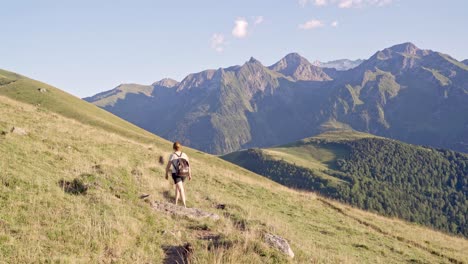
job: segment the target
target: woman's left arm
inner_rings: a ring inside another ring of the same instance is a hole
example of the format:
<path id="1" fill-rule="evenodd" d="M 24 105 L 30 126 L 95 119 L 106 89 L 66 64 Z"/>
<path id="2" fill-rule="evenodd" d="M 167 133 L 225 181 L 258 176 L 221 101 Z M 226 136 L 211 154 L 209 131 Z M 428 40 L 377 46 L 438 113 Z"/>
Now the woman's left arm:
<path id="1" fill-rule="evenodd" d="M 189 180 L 193 179 L 192 178 L 191 168 L 190 161 L 189 163 Z"/>
<path id="2" fill-rule="evenodd" d="M 168 174 L 170 170 L 171 164 L 171 160 L 169 160 L 166 167 L 165 172 L 165 179 L 168 179 Z"/>

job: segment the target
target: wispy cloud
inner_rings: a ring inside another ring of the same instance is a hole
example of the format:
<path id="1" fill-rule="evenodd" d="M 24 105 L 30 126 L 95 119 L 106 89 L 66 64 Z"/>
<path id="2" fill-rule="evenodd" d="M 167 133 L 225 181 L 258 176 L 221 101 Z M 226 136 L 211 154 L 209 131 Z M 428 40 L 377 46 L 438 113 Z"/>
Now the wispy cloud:
<path id="1" fill-rule="evenodd" d="M 299 0 L 298 2 L 301 7 L 305 7 L 307 5 L 308 1 L 309 0 Z"/>
<path id="2" fill-rule="evenodd" d="M 328 4 L 328 1 L 326 0 L 315 0 L 314 3 L 314 5 L 319 6 L 324 6 Z"/>
<path id="3" fill-rule="evenodd" d="M 338 21 L 333 21 L 330 25 L 333 27 L 338 27 L 338 23 L 339 25 Z"/>
<path id="4" fill-rule="evenodd" d="M 371 6 L 383 6 L 391 4 L 394 0 L 299 0 L 299 4 L 303 7 L 309 3 L 309 2 L 315 4 L 313 5 L 317 6 L 336 5 L 337 7 L 342 8 L 361 8 Z"/>
<path id="5" fill-rule="evenodd" d="M 220 52 L 220 53 L 224 51 L 224 48 L 226 44 L 225 38 L 223 34 L 215 33 L 214 33 L 211 38 L 211 47 L 218 52 Z"/>
<path id="6" fill-rule="evenodd" d="M 313 19 L 306 22 L 297 26 L 301 29 L 308 30 L 323 27 L 324 25 L 324 23 L 322 21 Z"/>
<path id="7" fill-rule="evenodd" d="M 256 16 L 258 17 L 254 17 L 254 25 L 256 25 L 260 24 L 264 22 L 264 17 L 262 16 Z"/>
<path id="8" fill-rule="evenodd" d="M 232 30 L 232 35 L 237 38 L 244 38 L 247 36 L 248 30 L 248 23 L 246 19 L 244 18 L 239 18 L 235 20 L 235 25 L 233 29 Z"/>

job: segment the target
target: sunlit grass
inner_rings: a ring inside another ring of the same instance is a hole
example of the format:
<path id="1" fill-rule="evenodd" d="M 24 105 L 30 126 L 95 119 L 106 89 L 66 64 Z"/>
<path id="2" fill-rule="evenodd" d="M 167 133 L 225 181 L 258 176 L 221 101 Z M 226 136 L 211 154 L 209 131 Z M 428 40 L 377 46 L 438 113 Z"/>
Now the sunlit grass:
<path id="1" fill-rule="evenodd" d="M 163 248 L 190 242 L 195 246 L 194 263 L 280 263 L 289 261 L 286 257 L 266 245 L 261 237 L 264 232 L 271 232 L 284 237 L 289 241 L 296 255 L 294 263 L 398 263 L 417 260 L 424 262 L 448 262 L 447 258 L 438 256 L 370 228 L 352 217 L 371 223 L 390 233 L 421 244 L 429 244 L 431 249 L 467 263 L 468 241 L 400 221 L 381 217 L 338 204 L 347 214 L 341 213 L 327 204 L 318 195 L 289 189 L 208 154 L 185 148 L 192 161 L 194 180 L 186 183 L 189 206 L 217 213 L 223 216 L 219 222 L 172 217 L 152 211 L 148 204 L 138 198 L 141 193 L 150 193 L 153 200 L 172 201 L 172 184 L 164 179 L 162 166 L 157 163 L 159 156 L 167 157 L 171 148 L 170 143 L 116 119 L 107 120 L 105 125 L 97 125 L 80 118 L 74 120 L 72 114 L 62 116 L 42 105 L 25 104 L 0 96 L 0 130 L 7 131 L 14 126 L 24 128 L 29 134 L 22 136 L 9 133 L 0 136 L 0 260 L 10 263 L 22 263 L 54 261 L 87 263 L 91 262 L 160 263 L 167 257 Z M 84 194 L 70 194 L 58 183 L 62 180 L 69 181 L 77 180 L 89 187 Z M 223 246 L 213 246 L 211 241 L 200 239 L 204 232 L 222 237 Z M 225 211 L 213 208 L 217 203 L 227 204 Z M 88 104 L 83 104 L 82 114 L 87 111 Z M 131 128 L 131 136 L 125 132 L 126 126 Z"/>

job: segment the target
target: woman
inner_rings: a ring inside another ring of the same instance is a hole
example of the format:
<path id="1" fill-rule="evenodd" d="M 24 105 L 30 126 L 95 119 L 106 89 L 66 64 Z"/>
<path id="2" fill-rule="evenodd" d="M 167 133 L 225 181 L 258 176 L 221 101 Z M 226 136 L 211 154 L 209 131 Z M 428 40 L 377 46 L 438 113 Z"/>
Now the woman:
<path id="1" fill-rule="evenodd" d="M 180 196 L 181 197 L 184 207 L 186 207 L 186 202 L 184 188 L 183 184 L 185 177 L 177 175 L 177 171 L 174 165 L 177 164 L 177 159 L 185 159 L 188 163 L 189 159 L 188 156 L 182 152 L 182 145 L 176 141 L 173 145 L 174 154 L 173 152 L 170 156 L 166 168 L 166 179 L 168 179 L 168 175 L 170 168 L 172 173 L 172 177 L 174 181 L 175 187 L 175 204 L 177 205 Z M 191 181 L 191 170 L 189 165 L 188 167 L 189 171 L 188 172 L 188 177 Z"/>

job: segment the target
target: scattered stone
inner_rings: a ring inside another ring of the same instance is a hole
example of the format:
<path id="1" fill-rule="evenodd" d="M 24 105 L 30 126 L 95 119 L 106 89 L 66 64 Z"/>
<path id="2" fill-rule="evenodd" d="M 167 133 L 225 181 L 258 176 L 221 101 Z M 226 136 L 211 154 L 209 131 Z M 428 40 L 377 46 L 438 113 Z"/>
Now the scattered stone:
<path id="1" fill-rule="evenodd" d="M 361 244 L 353 244 L 354 247 L 359 248 L 365 249 L 368 250 L 369 249 L 367 245 Z"/>
<path id="2" fill-rule="evenodd" d="M 49 91 L 47 89 L 43 88 L 38 88 L 38 91 L 42 93 L 46 93 Z"/>
<path id="3" fill-rule="evenodd" d="M 7 135 L 8 132 L 6 131 L 1 131 L 0 134 L 3 136 Z"/>
<path id="4" fill-rule="evenodd" d="M 283 238 L 279 236 L 272 234 L 267 233 L 264 235 L 265 241 L 266 243 L 272 247 L 277 249 L 282 252 L 288 256 L 292 258 L 294 258 L 294 254 L 287 241 Z"/>
<path id="5" fill-rule="evenodd" d="M 214 207 L 217 209 L 224 210 L 226 206 L 225 204 L 218 204 Z"/>
<path id="6" fill-rule="evenodd" d="M 165 161 L 164 163 L 164 159 L 163 156 L 159 156 L 159 163 L 160 165 L 164 165 Z"/>
<path id="7" fill-rule="evenodd" d="M 21 136 L 26 135 L 28 134 L 26 130 L 22 128 L 18 127 L 13 127 L 10 132 L 14 134 L 21 135 Z"/>
<path id="8" fill-rule="evenodd" d="M 142 193 L 144 194 L 141 194 L 139 198 L 142 199 L 144 199 L 150 196 L 150 194 Z"/>
<path id="9" fill-rule="evenodd" d="M 180 206 L 176 206 L 175 204 L 164 202 L 154 201 L 156 202 L 152 203 L 152 208 L 157 211 L 163 212 L 167 214 L 180 216 L 184 216 L 193 219 L 197 219 L 208 218 L 214 220 L 219 220 L 220 216 L 216 214 L 208 212 L 206 212 L 196 208 L 187 208 Z"/>

